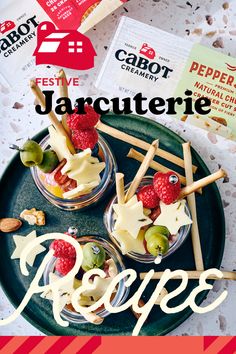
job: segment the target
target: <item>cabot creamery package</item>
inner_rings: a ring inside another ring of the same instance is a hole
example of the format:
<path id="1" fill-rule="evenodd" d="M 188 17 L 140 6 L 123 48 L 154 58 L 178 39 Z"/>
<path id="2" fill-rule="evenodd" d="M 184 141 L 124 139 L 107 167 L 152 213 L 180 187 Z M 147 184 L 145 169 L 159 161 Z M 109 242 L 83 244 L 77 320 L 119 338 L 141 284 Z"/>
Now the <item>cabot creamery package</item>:
<path id="1" fill-rule="evenodd" d="M 32 6 L 32 0 L 23 0 L 20 7 L 18 1 L 12 2 L 4 8 L 1 9 L 0 16 L 0 81 L 5 84 L 12 86 L 19 82 L 24 78 L 29 76 L 32 68 L 35 66 L 35 59 L 33 56 L 37 41 L 36 37 L 37 35 L 37 27 L 39 23 L 50 19 L 37 3 L 34 2 L 34 6 Z"/>
<path id="2" fill-rule="evenodd" d="M 177 114 L 172 116 L 207 130 L 221 135 L 229 139 L 236 140 L 236 59 L 199 45 L 124 16 L 121 20 L 95 85 L 101 90 L 120 97 L 134 96 L 140 92 L 147 98 L 161 97 L 165 100 L 169 97 L 185 97 L 186 90 L 191 91 L 193 101 L 200 97 L 208 97 L 211 101 L 211 112 L 206 115 L 183 115 L 183 107 L 176 105 Z"/>

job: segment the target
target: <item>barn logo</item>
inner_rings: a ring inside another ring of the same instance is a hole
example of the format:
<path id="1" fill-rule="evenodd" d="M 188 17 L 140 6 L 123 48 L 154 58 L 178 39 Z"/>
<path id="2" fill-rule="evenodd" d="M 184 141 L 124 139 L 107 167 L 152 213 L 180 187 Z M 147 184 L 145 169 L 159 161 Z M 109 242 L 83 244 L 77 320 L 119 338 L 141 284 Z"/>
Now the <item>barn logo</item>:
<path id="1" fill-rule="evenodd" d="M 89 38 L 75 30 L 56 30 L 56 29 L 53 23 L 47 21 L 42 23 L 38 26 L 37 37 L 37 46 L 33 54 L 36 58 L 36 65 L 45 64 L 49 64 L 79 70 L 87 70 L 94 67 L 94 58 L 96 53 Z"/>
<path id="2" fill-rule="evenodd" d="M 15 24 L 13 21 L 8 20 L 2 23 L 0 23 L 0 33 L 3 34 L 9 31 L 14 28 L 15 28 L 16 25 Z"/>
<path id="3" fill-rule="evenodd" d="M 141 48 L 139 52 L 139 53 L 148 58 L 153 60 L 154 58 L 155 60 L 156 55 L 155 50 L 152 48 L 146 43 L 144 43 Z"/>

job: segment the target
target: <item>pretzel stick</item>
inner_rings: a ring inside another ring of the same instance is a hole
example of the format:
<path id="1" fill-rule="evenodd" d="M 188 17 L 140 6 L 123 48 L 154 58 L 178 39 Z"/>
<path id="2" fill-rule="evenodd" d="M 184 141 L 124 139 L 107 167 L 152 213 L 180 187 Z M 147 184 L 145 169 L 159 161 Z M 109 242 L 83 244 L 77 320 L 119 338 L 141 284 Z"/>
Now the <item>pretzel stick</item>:
<path id="1" fill-rule="evenodd" d="M 150 144 L 132 136 L 126 133 L 122 132 L 117 129 L 111 127 L 99 121 L 96 126 L 97 129 L 113 137 L 142 149 L 148 151 Z M 184 168 L 184 163 L 183 159 L 180 158 L 160 148 L 158 148 L 156 152 L 156 155 L 165 159 L 183 168 Z M 195 173 L 198 167 L 193 165 L 193 172 Z"/>
<path id="2" fill-rule="evenodd" d="M 64 80 L 59 80 L 59 93 L 60 97 L 64 97 L 68 98 L 69 97 L 68 92 L 68 88 L 66 80 L 66 75 L 63 69 L 60 69 L 57 76 L 59 78 Z M 70 131 L 70 130 L 67 124 L 67 114 L 65 113 L 62 117 L 62 124 L 64 128 L 69 135 Z"/>
<path id="3" fill-rule="evenodd" d="M 53 111 L 50 111 L 48 115 L 50 120 L 57 131 L 62 135 L 66 137 L 67 141 L 68 148 L 69 148 L 72 154 L 75 154 L 75 150 L 73 145 L 67 133 Z M 37 86 L 34 80 L 30 80 L 30 86 L 32 91 L 40 105 L 44 108 L 45 108 L 45 99 L 43 94 L 41 90 L 38 85 Z"/>
<path id="4" fill-rule="evenodd" d="M 183 188 L 182 189 L 181 191 L 178 199 L 182 199 L 186 197 L 188 195 L 194 192 L 199 189 L 204 187 L 212 183 L 221 178 L 223 178 L 227 176 L 227 173 L 222 169 L 221 169 L 216 172 L 195 182 L 194 182 L 190 185 Z"/>
<path id="5" fill-rule="evenodd" d="M 195 262 L 196 269 L 199 270 L 204 270 L 204 266 L 201 247 L 200 237 L 199 233 L 197 216 L 196 205 L 195 194 L 193 193 L 189 195 L 188 194 L 187 199 L 188 203 L 191 213 L 193 223 L 192 226 L 191 231 L 193 250 Z M 189 142 L 188 142 L 183 144 L 182 143 L 185 166 L 185 173 L 186 177 L 187 185 L 189 185 L 193 184 L 193 175 L 191 166 L 192 166 L 191 148 Z"/>
<path id="6" fill-rule="evenodd" d="M 128 151 L 127 157 L 130 158 L 134 159 L 142 163 L 145 157 L 142 153 L 141 153 L 132 148 Z M 150 163 L 150 167 L 155 170 L 158 171 L 165 173 L 173 170 L 170 169 L 153 160 Z M 186 185 L 186 178 L 178 173 L 176 172 L 175 172 L 178 176 L 180 180 L 181 184 Z"/>
<path id="7" fill-rule="evenodd" d="M 208 279 L 217 280 L 225 279 L 230 280 L 236 280 L 236 272 L 226 271 L 222 271 L 223 277 L 224 278 L 219 278 L 214 275 L 210 275 L 209 274 Z M 200 275 L 205 271 L 192 270 L 194 271 L 186 271 L 186 270 L 184 271 L 188 274 L 188 278 L 191 279 L 199 279 Z M 162 276 L 164 272 L 155 272 L 153 275 L 152 280 L 156 280 L 161 279 Z M 148 273 L 140 273 L 140 279 L 143 280 L 145 276 Z M 180 275 L 175 277 L 171 278 L 173 279 L 181 279 Z"/>
<path id="8" fill-rule="evenodd" d="M 116 188 L 117 198 L 118 204 L 124 204 L 125 202 L 125 198 L 124 181 L 124 174 L 120 173 L 116 173 Z"/>
<path id="9" fill-rule="evenodd" d="M 100 325 L 104 320 L 105 319 L 101 317 L 92 312 L 89 312 L 91 313 L 83 314 L 83 316 L 87 321 L 96 325 Z"/>
<path id="10" fill-rule="evenodd" d="M 137 172 L 135 177 L 132 182 L 129 188 L 125 197 L 125 200 L 126 202 L 130 200 L 134 195 L 135 194 L 138 187 L 150 165 L 150 163 L 153 159 L 156 153 L 157 147 L 158 149 L 159 140 L 155 140 L 150 146 L 148 151 L 144 159 Z"/>

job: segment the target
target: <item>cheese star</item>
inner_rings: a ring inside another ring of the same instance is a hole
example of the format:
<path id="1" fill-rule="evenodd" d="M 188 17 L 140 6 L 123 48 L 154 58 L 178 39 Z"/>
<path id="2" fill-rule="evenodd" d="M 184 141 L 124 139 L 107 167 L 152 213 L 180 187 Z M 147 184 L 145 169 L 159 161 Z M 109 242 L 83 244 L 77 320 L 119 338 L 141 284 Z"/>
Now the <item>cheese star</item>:
<path id="1" fill-rule="evenodd" d="M 32 232 L 25 236 L 15 235 L 13 237 L 14 242 L 16 247 L 12 255 L 11 254 L 11 259 L 16 259 L 20 258 L 22 252 L 25 247 L 29 242 L 33 240 L 37 237 L 36 232 L 37 231 L 32 231 Z M 31 251 L 27 258 L 27 263 L 32 267 L 34 263 L 36 256 L 46 250 L 46 248 L 41 245 L 37 245 L 39 246 L 34 247 Z"/>
<path id="2" fill-rule="evenodd" d="M 142 202 L 137 200 L 137 196 L 135 194 L 127 203 L 123 204 L 113 204 L 113 208 L 117 216 L 117 219 L 114 228 L 115 231 L 120 230 L 127 231 L 135 240 L 138 236 L 139 232 L 141 228 L 152 223 L 152 220 L 145 216 Z"/>
<path id="3" fill-rule="evenodd" d="M 81 195 L 87 194 L 91 192 L 93 189 L 99 185 L 99 182 L 94 181 L 86 184 L 82 184 L 75 188 L 67 192 L 63 193 L 63 197 L 66 199 L 70 199 L 78 197 Z"/>
<path id="4" fill-rule="evenodd" d="M 93 281 L 92 283 L 93 285 L 93 289 L 90 289 L 83 292 L 82 295 L 86 296 L 87 297 L 92 297 L 94 301 L 96 301 L 100 299 L 103 296 L 112 280 L 114 279 L 110 277 L 106 278 L 102 278 L 98 276 L 96 276 Z"/>
<path id="5" fill-rule="evenodd" d="M 75 290 L 73 286 L 74 284 L 74 279 L 72 279 L 72 280 L 65 284 L 60 288 L 59 289 L 60 298 L 59 307 L 59 312 L 61 312 L 65 306 L 66 304 L 70 304 L 71 302 L 71 297 L 73 293 Z M 53 301 L 52 291 L 50 290 L 48 291 L 46 291 L 41 294 L 40 297 L 48 300 L 52 300 Z M 51 284 L 61 278 L 55 274 L 51 272 L 50 274 L 49 272 L 49 284 Z"/>
<path id="6" fill-rule="evenodd" d="M 185 212 L 186 201 L 185 200 L 181 200 L 169 205 L 167 205 L 160 201 L 160 205 L 161 213 L 157 218 L 154 223 L 154 225 L 158 225 L 167 227 L 170 233 L 170 234 L 174 235 L 178 233 L 179 229 L 183 226 L 187 225 L 192 224 L 192 221 Z"/>
<path id="7" fill-rule="evenodd" d="M 140 254 L 145 254 L 146 252 L 143 241 L 144 241 L 144 238 L 142 234 L 140 234 L 135 240 L 127 231 L 121 230 L 116 230 L 118 231 L 113 231 L 112 234 L 118 242 L 119 242 L 122 254 L 124 255 L 130 252 L 134 252 Z"/>
<path id="8" fill-rule="evenodd" d="M 83 184 L 87 184 L 91 182 L 96 182 L 100 183 L 101 179 L 100 174 L 105 167 L 105 162 L 101 162 L 96 158 L 91 156 L 91 149 L 87 149 L 82 152 L 71 156 L 67 158 L 67 162 L 63 168 L 61 172 L 68 175 L 68 177 L 77 181 L 77 185 Z"/>
<path id="9" fill-rule="evenodd" d="M 59 161 L 63 160 L 64 158 L 67 159 L 72 156 L 73 156 L 70 152 L 70 151 L 67 145 L 66 138 L 62 135 L 56 131 L 56 129 L 52 126 L 51 125 L 48 129 L 49 133 L 49 144 L 54 151 L 55 151 L 57 156 L 58 156 Z"/>

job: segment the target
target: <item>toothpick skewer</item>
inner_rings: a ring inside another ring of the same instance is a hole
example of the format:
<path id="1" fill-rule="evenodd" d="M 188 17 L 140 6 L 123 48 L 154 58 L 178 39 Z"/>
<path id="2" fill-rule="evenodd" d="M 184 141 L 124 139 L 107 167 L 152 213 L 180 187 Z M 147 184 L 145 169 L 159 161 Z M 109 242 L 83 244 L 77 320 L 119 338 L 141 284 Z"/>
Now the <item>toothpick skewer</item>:
<path id="1" fill-rule="evenodd" d="M 223 278 L 220 279 L 214 275 L 210 275 L 209 274 L 208 279 L 217 280 L 225 279 L 230 280 L 236 280 L 236 272 L 226 271 L 222 271 L 223 275 Z M 190 270 L 186 271 L 186 270 L 184 271 L 188 274 L 188 278 L 191 279 L 199 279 L 201 274 L 205 271 L 194 270 L 192 271 Z M 152 280 L 159 280 L 162 276 L 164 272 L 155 272 L 153 275 Z M 143 272 L 145 273 L 140 273 L 140 278 L 142 281 L 147 273 Z M 181 277 L 177 276 L 173 278 L 171 279 L 181 279 Z"/>
<path id="2" fill-rule="evenodd" d="M 68 135 L 63 126 L 53 111 L 50 111 L 48 115 L 50 120 L 57 131 L 61 134 L 66 137 L 67 141 L 68 148 L 69 148 L 72 154 L 75 154 L 75 150 L 73 145 Z M 30 86 L 32 91 L 40 105 L 44 108 L 45 108 L 45 99 L 43 94 L 41 90 L 38 85 L 37 86 L 34 80 L 30 80 Z"/>
<path id="3" fill-rule="evenodd" d="M 68 88 L 66 80 L 66 75 L 63 69 L 60 69 L 60 70 L 58 73 L 57 77 L 62 79 L 64 79 L 59 81 L 59 93 L 60 97 L 64 97 L 68 98 L 69 96 L 68 92 Z M 70 131 L 70 130 L 67 124 L 67 114 L 65 113 L 62 117 L 62 124 L 64 128 L 69 135 Z"/>
<path id="4" fill-rule="evenodd" d="M 187 186 L 183 188 L 182 189 L 181 191 L 178 199 L 182 199 L 189 195 L 190 194 L 195 192 L 199 189 L 204 187 L 218 180 L 227 176 L 227 173 L 222 169 L 221 169 L 216 172 L 195 182 L 194 182 L 190 185 Z"/>
<path id="5" fill-rule="evenodd" d="M 153 159 L 156 153 L 158 147 L 159 141 L 160 140 L 155 140 L 150 146 L 148 151 L 144 159 L 137 172 L 137 173 L 130 186 L 125 197 L 125 200 L 126 202 L 130 200 L 134 195 L 142 179 L 145 175 L 150 165 L 150 163 Z"/>
<path id="6" fill-rule="evenodd" d="M 126 133 L 122 132 L 117 129 L 111 127 L 99 121 L 97 125 L 96 126 L 97 129 L 111 136 L 120 140 L 147 151 L 149 150 L 150 144 L 132 136 Z M 160 148 L 158 148 L 156 152 L 156 155 L 165 159 L 183 168 L 184 168 L 184 160 Z M 193 165 L 193 172 L 195 173 L 198 167 Z"/>
<path id="7" fill-rule="evenodd" d="M 195 262 L 196 269 L 199 270 L 204 270 L 204 265 L 203 261 L 201 245 L 198 224 L 196 206 L 195 194 L 193 193 L 189 195 L 188 194 L 187 199 L 191 214 L 193 223 L 192 226 L 191 231 L 193 250 Z M 187 186 L 193 184 L 192 161 L 191 150 L 190 143 L 188 142 L 183 144 L 182 143 L 185 166 L 185 172 L 187 184 Z"/>
<path id="8" fill-rule="evenodd" d="M 124 181 L 124 174 L 120 173 L 116 173 L 116 191 L 118 204 L 124 204 L 125 202 L 125 198 Z"/>

